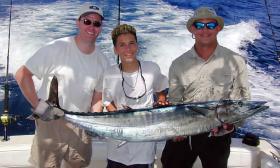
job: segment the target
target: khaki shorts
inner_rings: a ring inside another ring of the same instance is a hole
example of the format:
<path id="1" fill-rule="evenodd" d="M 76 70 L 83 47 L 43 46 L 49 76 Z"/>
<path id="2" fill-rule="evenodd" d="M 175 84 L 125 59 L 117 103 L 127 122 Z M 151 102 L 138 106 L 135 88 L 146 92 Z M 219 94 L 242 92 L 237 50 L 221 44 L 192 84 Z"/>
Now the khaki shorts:
<path id="1" fill-rule="evenodd" d="M 36 122 L 36 131 L 33 142 L 31 150 L 31 156 L 30 161 L 35 167 L 42 168 L 48 168 L 50 167 L 55 168 L 59 168 L 63 160 L 68 167 L 78 168 L 81 167 L 85 167 L 89 165 L 92 153 L 92 149 L 91 138 L 87 135 L 85 131 L 76 126 L 69 122 L 63 119 L 60 119 L 46 122 L 38 119 Z"/>

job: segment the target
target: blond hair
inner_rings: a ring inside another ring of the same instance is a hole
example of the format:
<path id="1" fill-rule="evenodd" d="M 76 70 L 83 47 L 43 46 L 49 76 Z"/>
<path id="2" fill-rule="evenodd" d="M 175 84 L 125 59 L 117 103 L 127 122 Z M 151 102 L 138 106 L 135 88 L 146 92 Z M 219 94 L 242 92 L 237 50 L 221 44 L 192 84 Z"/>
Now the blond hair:
<path id="1" fill-rule="evenodd" d="M 120 25 L 114 28 L 112 32 L 111 31 L 111 35 L 114 46 L 116 45 L 118 36 L 120 36 L 122 34 L 126 34 L 128 33 L 134 35 L 134 36 L 137 42 L 136 29 L 132 26 L 127 24 L 123 24 L 121 25 Z"/>

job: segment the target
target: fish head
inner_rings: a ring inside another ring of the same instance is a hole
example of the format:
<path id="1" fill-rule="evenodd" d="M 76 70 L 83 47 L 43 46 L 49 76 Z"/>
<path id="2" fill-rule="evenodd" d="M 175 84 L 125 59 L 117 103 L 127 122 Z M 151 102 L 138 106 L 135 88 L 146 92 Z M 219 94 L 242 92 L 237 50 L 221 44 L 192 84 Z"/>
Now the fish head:
<path id="1" fill-rule="evenodd" d="M 216 109 L 216 113 L 217 119 L 224 123 L 235 123 L 243 120 L 251 116 L 267 109 L 269 107 L 263 105 L 267 102 L 263 101 L 252 101 L 234 100 L 230 101 L 226 100 L 228 101 L 222 101 L 222 103 L 218 105 Z"/>

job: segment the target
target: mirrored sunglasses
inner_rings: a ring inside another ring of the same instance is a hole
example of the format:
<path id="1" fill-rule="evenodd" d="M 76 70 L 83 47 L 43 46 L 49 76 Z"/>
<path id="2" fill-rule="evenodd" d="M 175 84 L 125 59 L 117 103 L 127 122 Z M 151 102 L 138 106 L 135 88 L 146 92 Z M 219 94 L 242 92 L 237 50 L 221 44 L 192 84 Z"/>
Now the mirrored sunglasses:
<path id="1" fill-rule="evenodd" d="M 88 19 L 83 19 L 83 21 L 84 25 L 88 25 L 87 26 L 91 25 L 95 27 L 101 27 L 102 23 L 98 21 L 92 21 Z"/>
<path id="2" fill-rule="evenodd" d="M 216 22 L 210 22 L 206 23 L 200 22 L 194 22 L 194 24 L 193 24 L 195 28 L 199 30 L 204 28 L 205 26 L 209 29 L 211 30 L 215 29 L 218 25 L 218 23 Z"/>

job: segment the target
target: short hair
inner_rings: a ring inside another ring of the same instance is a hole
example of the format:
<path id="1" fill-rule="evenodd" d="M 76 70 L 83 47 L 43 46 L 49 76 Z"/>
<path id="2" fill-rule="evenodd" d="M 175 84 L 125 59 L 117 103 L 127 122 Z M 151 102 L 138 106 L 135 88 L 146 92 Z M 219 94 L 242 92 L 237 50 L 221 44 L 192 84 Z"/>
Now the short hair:
<path id="1" fill-rule="evenodd" d="M 111 31 L 111 35 L 114 46 L 116 46 L 117 40 L 118 37 L 122 34 L 129 34 L 127 33 L 134 35 L 134 36 L 136 40 L 137 43 L 137 39 L 136 30 L 133 26 L 127 24 L 123 24 L 121 25 L 120 25 L 114 28 L 112 32 Z"/>

